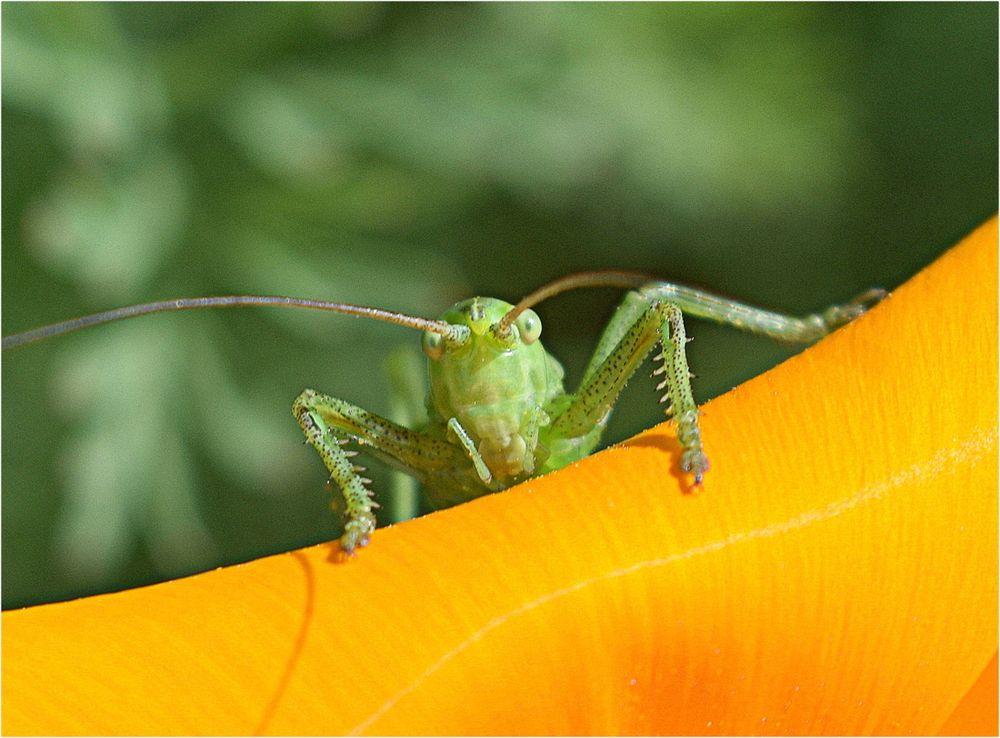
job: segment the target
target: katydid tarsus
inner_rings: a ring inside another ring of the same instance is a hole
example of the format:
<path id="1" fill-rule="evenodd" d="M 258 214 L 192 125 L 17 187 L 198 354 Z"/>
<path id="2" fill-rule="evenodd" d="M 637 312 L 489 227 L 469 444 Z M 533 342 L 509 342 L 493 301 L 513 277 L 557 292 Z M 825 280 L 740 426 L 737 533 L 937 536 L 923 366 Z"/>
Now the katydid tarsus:
<path id="1" fill-rule="evenodd" d="M 631 376 L 658 342 L 662 348 L 654 374 L 662 378 L 657 388 L 667 416 L 674 419 L 681 448 L 680 469 L 690 477 L 690 487 L 699 487 L 710 465 L 703 446 L 685 351 L 684 313 L 784 341 L 811 342 L 859 316 L 887 293 L 875 288 L 844 304 L 802 318 L 783 315 L 639 273 L 604 271 L 572 274 L 541 287 L 515 305 L 493 298 L 477 297 L 454 304 L 436 321 L 363 306 L 286 297 L 244 296 L 189 298 L 141 304 L 99 313 L 2 338 L 4 350 L 87 327 L 156 312 L 201 308 L 267 306 L 318 309 L 375 319 L 423 331 L 422 346 L 428 360 L 429 394 L 426 401 L 429 419 L 424 428 L 407 428 L 339 399 L 307 389 L 292 404 L 293 415 L 346 501 L 345 528 L 340 543 L 346 553 L 367 544 L 376 526 L 376 502 L 355 456 L 363 450 L 416 478 L 432 506 L 444 507 L 500 490 L 581 459 L 596 449 L 616 400 Z M 630 290 L 603 332 L 575 394 L 564 391 L 562 365 L 541 346 L 541 321 L 531 307 L 561 292 L 582 287 L 623 287 Z"/>

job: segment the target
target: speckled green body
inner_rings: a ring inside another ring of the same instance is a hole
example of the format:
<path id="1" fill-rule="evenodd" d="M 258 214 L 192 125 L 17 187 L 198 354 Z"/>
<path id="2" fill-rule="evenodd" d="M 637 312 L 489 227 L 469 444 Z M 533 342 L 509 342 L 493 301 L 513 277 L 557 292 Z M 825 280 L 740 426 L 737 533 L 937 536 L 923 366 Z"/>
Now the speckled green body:
<path id="1" fill-rule="evenodd" d="M 652 283 L 629 293 L 604 331 L 576 393 L 565 392 L 562 365 L 545 350 L 539 338 L 542 324 L 531 310 L 522 311 L 506 331 L 500 320 L 514 307 L 499 299 L 478 297 L 455 304 L 440 319 L 454 330 L 424 332 L 423 349 L 428 358 L 427 424 L 415 429 L 405 428 L 338 399 L 307 390 L 293 404 L 294 415 L 347 499 L 347 523 L 341 546 L 348 551 L 366 543 L 375 526 L 374 501 L 346 443 L 370 452 L 417 479 L 431 504 L 440 508 L 505 488 L 585 457 L 597 446 L 614 405 L 625 384 L 658 341 L 663 347 L 654 375 L 660 376 L 666 413 L 676 421 L 681 453 L 679 467 L 699 487 L 709 466 L 702 442 L 684 347 L 686 340 L 683 311 L 783 340 L 810 341 L 865 311 L 865 302 L 856 302 L 802 318 L 785 316 L 722 299 L 695 289 L 667 283 Z"/>
<path id="2" fill-rule="evenodd" d="M 430 394 L 428 404 L 432 422 L 445 426 L 452 417 L 466 430 L 497 483 L 508 486 L 541 468 L 550 455 L 549 450 L 538 445 L 539 432 L 550 425 L 552 406 L 565 396 L 562 367 L 544 348 L 539 339 L 527 345 L 516 336 L 513 342 L 500 341 L 490 329 L 513 305 L 491 298 L 477 298 L 456 304 L 441 317 L 444 321 L 454 324 L 468 324 L 472 330 L 471 340 L 464 346 L 447 352 L 438 360 L 429 362 Z M 477 321 L 469 319 L 472 312 L 481 316 Z"/>

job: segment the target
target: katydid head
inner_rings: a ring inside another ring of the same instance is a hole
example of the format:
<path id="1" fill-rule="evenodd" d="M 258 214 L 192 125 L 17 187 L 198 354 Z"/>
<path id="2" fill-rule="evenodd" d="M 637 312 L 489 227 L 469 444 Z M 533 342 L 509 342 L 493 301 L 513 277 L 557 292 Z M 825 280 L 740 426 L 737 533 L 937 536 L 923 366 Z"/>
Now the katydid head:
<path id="1" fill-rule="evenodd" d="M 508 303 L 494 298 L 477 297 L 454 304 L 441 317 L 441 321 L 460 330 L 468 329 L 468 339 L 450 341 L 440 332 L 428 331 L 424 333 L 422 345 L 425 354 L 433 361 L 440 361 L 448 350 L 465 351 L 479 344 L 500 351 L 514 351 L 520 346 L 526 346 L 535 343 L 541 335 L 541 321 L 534 311 L 526 310 L 518 318 L 510 329 L 501 332 L 499 327 L 503 317 L 514 307 Z"/>

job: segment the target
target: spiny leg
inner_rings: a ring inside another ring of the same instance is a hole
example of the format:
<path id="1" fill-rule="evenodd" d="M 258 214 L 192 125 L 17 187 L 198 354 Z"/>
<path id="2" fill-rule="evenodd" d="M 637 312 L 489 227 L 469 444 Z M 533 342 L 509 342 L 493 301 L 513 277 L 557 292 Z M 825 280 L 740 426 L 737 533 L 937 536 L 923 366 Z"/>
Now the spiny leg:
<path id="1" fill-rule="evenodd" d="M 333 480 L 340 488 L 346 501 L 346 518 L 345 531 L 341 539 L 342 548 L 349 553 L 356 547 L 365 545 L 376 526 L 374 510 L 377 506 L 367 486 L 371 481 L 359 475 L 365 468 L 354 465 L 352 459 L 358 452 L 344 449 L 343 445 L 352 441 L 406 472 L 423 479 L 439 474 L 459 480 L 456 484 L 465 483 L 465 477 L 475 473 L 470 469 L 463 475 L 463 467 L 469 467 L 460 450 L 447 442 L 403 427 L 342 400 L 307 389 L 294 401 L 292 410 L 309 443 L 317 450 Z"/>
<path id="2" fill-rule="evenodd" d="M 681 309 L 672 303 L 660 304 L 659 310 L 665 318 L 660 325 L 662 353 L 658 356 L 664 363 L 654 371 L 654 376 L 662 375 L 663 379 L 657 386 L 657 390 L 667 390 L 660 399 L 661 403 L 670 401 L 666 414 L 673 415 L 677 423 L 678 439 L 683 449 L 680 466 L 682 470 L 694 474 L 694 486 L 701 486 L 704 474 L 709 469 L 709 461 L 703 450 L 698 419 L 699 411 L 694 399 L 690 380 L 693 376 L 689 370 L 685 349 L 687 341 Z"/>
<path id="3" fill-rule="evenodd" d="M 359 475 L 363 468 L 353 464 L 351 457 L 357 453 L 346 451 L 341 447 L 348 441 L 335 437 L 320 415 L 302 407 L 297 413 L 296 417 L 309 442 L 319 453 L 331 477 L 341 490 L 346 502 L 345 516 L 347 520 L 340 544 L 345 552 L 351 553 L 356 546 L 366 546 L 376 526 L 376 518 L 373 510 L 377 506 L 367 485 L 371 481 Z"/>
<path id="4" fill-rule="evenodd" d="M 883 289 L 871 289 L 845 304 L 833 306 L 820 313 L 802 317 L 787 316 L 747 305 L 686 286 L 657 281 L 628 294 L 605 330 L 585 371 L 580 389 L 568 408 L 557 418 L 549 435 L 560 437 L 581 437 L 592 429 L 586 445 L 591 448 L 596 444 L 612 407 L 623 387 L 659 336 L 664 349 L 657 358 L 665 362 L 653 375 L 664 375 L 657 389 L 667 390 L 660 402 L 671 401 L 666 412 L 678 421 L 678 437 L 683 449 L 681 468 L 693 474 L 695 485 L 700 485 L 709 464 L 702 447 L 697 407 L 694 401 L 684 345 L 687 341 L 683 321 L 684 312 L 785 341 L 811 341 L 856 318 L 887 295 Z"/>
<path id="5" fill-rule="evenodd" d="M 679 437 L 683 450 L 681 469 L 694 475 L 696 485 L 700 485 L 709 463 L 703 451 L 698 423 L 698 410 L 693 398 L 684 347 L 686 341 L 681 311 L 676 305 L 649 298 L 639 293 L 633 292 L 628 294 L 602 336 L 579 389 L 569 405 L 555 419 L 547 434 L 555 438 L 581 437 L 590 434 L 587 445 L 596 444 L 614 404 L 628 380 L 658 340 L 663 344 L 664 366 L 656 372 L 665 376 L 658 389 L 667 389 L 661 401 L 671 400 L 666 412 L 676 417 Z"/>
<path id="6" fill-rule="evenodd" d="M 658 283 L 640 289 L 640 295 L 664 307 L 665 320 L 661 324 L 662 353 L 663 365 L 653 373 L 665 376 L 656 389 L 668 391 L 660 401 L 672 401 L 668 411 L 677 421 L 679 441 L 684 449 L 681 462 L 681 469 L 693 474 L 695 486 L 700 486 L 709 462 L 702 449 L 697 406 L 694 400 L 690 382 L 692 375 L 689 370 L 684 346 L 687 341 L 683 320 L 684 312 L 785 341 L 800 342 L 812 341 L 855 319 L 886 297 L 887 292 L 880 288 L 869 289 L 846 304 L 831 306 L 821 313 L 800 317 L 784 315 L 718 297 L 696 289 L 665 283 Z"/>

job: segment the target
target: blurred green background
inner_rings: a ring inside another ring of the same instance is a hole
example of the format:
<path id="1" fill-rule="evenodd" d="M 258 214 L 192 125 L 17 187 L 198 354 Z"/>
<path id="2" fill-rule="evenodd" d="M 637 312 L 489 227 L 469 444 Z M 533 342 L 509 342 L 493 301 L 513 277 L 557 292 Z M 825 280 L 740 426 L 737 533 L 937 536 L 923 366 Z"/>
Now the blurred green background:
<path id="1" fill-rule="evenodd" d="M 152 298 L 230 293 L 292 294 L 361 303 L 434 317 L 454 301 L 479 293 L 513 300 L 551 278 L 582 268 L 633 267 L 791 312 L 811 312 L 876 284 L 895 288 L 997 208 L 997 6 L 993 4 L 483 4 L 129 4 L 2 4 L 2 333 Z M 322 462 L 301 440 L 289 406 L 301 389 L 311 386 L 384 414 L 391 412 L 384 363 L 398 345 L 418 346 L 419 336 L 400 328 L 342 317 L 261 310 L 156 315 L 3 354 L 2 537 L 3 607 L 13 607 L 150 582 L 337 537 L 341 521 L 329 511 Z M 692 320 L 690 354 L 699 400 L 707 400 L 789 356 L 796 350 Z M 545 341 L 575 380 L 621 292 L 589 289 L 541 305 Z M 607 440 L 620 440 L 661 420 L 648 370 L 642 369 L 617 409 Z M 376 490 L 389 489 L 389 473 L 373 463 Z M 942 330 L 960 323 L 941 305 Z"/>

